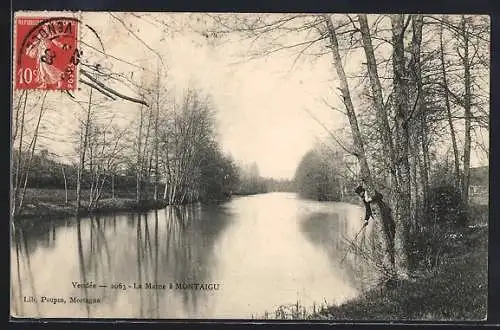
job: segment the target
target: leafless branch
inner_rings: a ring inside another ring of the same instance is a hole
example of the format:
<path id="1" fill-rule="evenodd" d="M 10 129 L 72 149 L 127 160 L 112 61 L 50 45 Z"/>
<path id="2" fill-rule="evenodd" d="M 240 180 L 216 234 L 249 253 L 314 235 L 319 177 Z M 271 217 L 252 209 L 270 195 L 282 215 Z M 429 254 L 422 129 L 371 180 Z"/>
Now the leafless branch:
<path id="1" fill-rule="evenodd" d="M 111 95 L 101 88 L 95 84 L 92 83 L 85 80 L 81 78 L 80 77 L 79 82 L 80 82 L 95 89 L 107 97 L 113 100 L 116 100 L 116 98 Z"/>
<path id="2" fill-rule="evenodd" d="M 115 95 L 120 98 L 136 103 L 142 104 L 146 106 L 148 106 L 147 102 L 131 97 L 122 94 L 109 87 L 108 87 L 101 82 L 96 79 L 91 75 L 84 70 L 80 68 L 80 73 L 102 88 L 103 89 L 110 93 Z"/>
<path id="3" fill-rule="evenodd" d="M 347 116 L 347 113 L 346 112 L 342 110 L 337 107 L 334 106 L 327 102 L 325 98 L 322 98 L 322 102 L 328 107 L 333 110 L 337 111 Z"/>
<path id="4" fill-rule="evenodd" d="M 109 15 L 110 15 L 120 23 L 132 36 L 140 42 L 149 50 L 156 55 L 164 67 L 164 63 L 161 55 L 155 50 L 140 38 L 135 32 L 130 29 L 122 19 L 118 17 L 114 14 L 113 13 L 109 13 Z"/>
<path id="5" fill-rule="evenodd" d="M 304 108 L 303 109 L 304 111 L 309 114 L 310 117 L 314 120 L 320 125 L 322 126 L 322 127 L 332 138 L 344 151 L 352 155 L 356 155 L 356 152 L 353 151 L 348 149 L 326 126 L 324 123 L 323 123 L 312 114 L 308 109 Z"/>

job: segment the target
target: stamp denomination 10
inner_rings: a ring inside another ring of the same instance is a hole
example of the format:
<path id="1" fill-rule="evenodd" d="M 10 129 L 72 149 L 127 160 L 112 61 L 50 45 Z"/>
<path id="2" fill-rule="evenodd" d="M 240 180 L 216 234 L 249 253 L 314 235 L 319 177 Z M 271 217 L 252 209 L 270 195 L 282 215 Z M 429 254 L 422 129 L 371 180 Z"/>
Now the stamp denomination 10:
<path id="1" fill-rule="evenodd" d="M 73 18 L 57 17 L 50 18 L 36 17 L 16 17 L 15 22 L 16 31 L 15 72 L 15 83 L 16 89 L 70 90 L 75 90 L 77 83 L 76 74 L 81 52 L 78 48 L 77 38 L 78 32 L 78 20 Z"/>

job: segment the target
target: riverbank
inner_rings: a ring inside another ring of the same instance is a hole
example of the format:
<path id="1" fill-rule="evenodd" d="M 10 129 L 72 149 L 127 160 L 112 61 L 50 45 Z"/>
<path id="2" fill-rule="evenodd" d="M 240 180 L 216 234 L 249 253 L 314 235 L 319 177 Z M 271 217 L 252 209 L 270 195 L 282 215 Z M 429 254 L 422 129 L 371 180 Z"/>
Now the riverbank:
<path id="1" fill-rule="evenodd" d="M 64 190 L 58 189 L 28 189 L 26 193 L 25 201 L 23 209 L 21 213 L 15 217 L 15 222 L 24 225 L 33 225 L 43 219 L 49 218 L 50 220 L 66 218 L 74 216 L 76 207 L 75 196 L 76 194 L 74 190 L 68 190 L 68 202 L 66 202 L 66 194 Z M 120 192 L 120 197 L 113 197 L 105 195 L 98 203 L 98 207 L 90 211 L 88 209 L 88 205 L 89 191 L 82 191 L 82 200 L 79 216 L 87 216 L 91 214 L 106 214 L 123 211 L 145 211 L 155 209 L 160 209 L 166 207 L 166 203 L 162 200 L 146 199 L 139 203 L 126 192 Z"/>
<path id="2" fill-rule="evenodd" d="M 339 306 L 332 306 L 325 308 L 316 314 L 309 315 L 308 319 L 349 320 L 484 320 L 487 312 L 488 278 L 487 269 L 488 227 L 473 227 L 468 228 L 457 234 L 454 244 L 454 251 L 452 255 L 442 256 L 443 263 L 435 269 L 423 272 L 414 279 L 401 281 L 390 287 L 377 287 Z"/>

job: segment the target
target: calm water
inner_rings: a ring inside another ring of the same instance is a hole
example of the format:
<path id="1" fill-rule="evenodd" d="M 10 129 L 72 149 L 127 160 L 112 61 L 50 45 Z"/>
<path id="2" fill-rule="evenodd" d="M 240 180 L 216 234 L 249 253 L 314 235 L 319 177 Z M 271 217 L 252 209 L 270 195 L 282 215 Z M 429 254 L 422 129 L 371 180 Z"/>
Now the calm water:
<path id="1" fill-rule="evenodd" d="M 342 238 L 352 238 L 361 226 L 362 210 L 356 206 L 344 203 L 304 201 L 289 193 L 272 193 L 246 197 L 237 197 L 225 204 L 217 206 L 204 206 L 198 205 L 154 211 L 142 214 L 132 213 L 61 221 L 46 228 L 27 231 L 15 230 L 11 250 L 12 314 L 21 316 L 34 317 L 189 318 L 258 318 L 282 305 L 298 303 L 310 307 L 326 303 L 336 304 L 356 296 L 371 276 L 361 260 L 354 260 L 351 254 L 341 263 L 347 248 Z M 98 287 L 86 289 L 74 287 L 73 283 L 93 282 Z M 145 283 L 165 285 L 165 289 L 145 289 Z M 184 287 L 191 283 L 204 284 L 204 290 Z M 84 298 L 101 300 L 95 303 L 74 302 Z M 48 298 L 58 298 L 64 302 L 58 303 Z M 142 289 L 134 288 L 134 283 L 143 285 Z"/>

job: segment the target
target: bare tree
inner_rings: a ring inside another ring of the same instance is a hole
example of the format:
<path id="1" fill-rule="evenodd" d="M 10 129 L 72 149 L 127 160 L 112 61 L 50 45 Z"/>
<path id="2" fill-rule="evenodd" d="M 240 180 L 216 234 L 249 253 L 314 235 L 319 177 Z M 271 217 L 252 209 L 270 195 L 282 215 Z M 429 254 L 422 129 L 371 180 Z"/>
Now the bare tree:
<path id="1" fill-rule="evenodd" d="M 44 113 L 46 109 L 44 108 L 46 96 L 47 96 L 47 91 L 43 94 L 40 109 L 35 128 L 31 142 L 28 149 L 30 149 L 26 166 L 23 170 L 24 174 L 24 181 L 22 190 L 21 195 L 19 199 L 19 203 L 16 209 L 15 209 L 17 213 L 20 213 L 22 209 L 27 187 L 28 179 L 30 173 L 31 165 L 32 160 L 34 155 L 37 142 L 40 125 L 41 120 Z"/>
<path id="2" fill-rule="evenodd" d="M 452 143 L 454 160 L 455 182 L 455 186 L 459 191 L 460 187 L 460 166 L 458 146 L 457 144 L 455 128 L 453 122 L 451 105 L 449 97 L 448 88 L 447 67 L 446 69 L 445 54 L 443 40 L 443 35 L 444 25 L 445 24 L 441 23 L 440 32 L 440 56 L 441 66 L 442 82 L 445 88 L 444 97 L 447 117 L 449 125 L 451 139 Z"/>
<path id="3" fill-rule="evenodd" d="M 464 72 L 464 103 L 463 105 L 465 113 L 464 115 L 465 129 L 463 159 L 462 197 L 466 204 L 468 203 L 469 192 L 470 172 L 471 142 L 471 120 L 472 112 L 471 107 L 472 107 L 471 76 L 471 67 L 469 52 L 469 38 L 468 30 L 470 29 L 467 23 L 464 15 L 462 14 L 460 24 L 460 35 L 462 39 L 463 55 L 457 47 L 457 53 L 462 61 Z"/>
<path id="4" fill-rule="evenodd" d="M 91 121 L 92 99 L 93 87 L 90 88 L 88 106 L 86 115 L 86 119 L 83 124 L 82 131 L 83 129 L 83 134 L 79 135 L 81 136 L 79 152 L 79 162 L 77 175 L 76 194 L 76 214 L 80 213 L 81 201 L 81 194 L 82 178 L 85 166 L 85 159 L 87 148 L 88 138 L 90 130 Z"/>
<path id="5" fill-rule="evenodd" d="M 20 132 L 19 141 L 17 153 L 17 157 L 15 167 L 15 175 L 13 183 L 15 189 L 12 189 L 11 206 L 11 214 L 14 215 L 18 213 L 17 203 L 20 185 L 20 177 L 22 162 L 22 147 L 24 134 L 25 118 L 27 99 L 28 95 L 28 91 L 26 91 L 19 96 L 18 105 L 16 112 L 16 116 L 14 134 L 12 138 L 12 145 L 14 145 L 18 129 Z M 21 118 L 19 123 L 19 112 L 21 112 Z"/>

